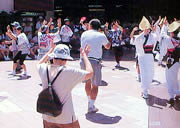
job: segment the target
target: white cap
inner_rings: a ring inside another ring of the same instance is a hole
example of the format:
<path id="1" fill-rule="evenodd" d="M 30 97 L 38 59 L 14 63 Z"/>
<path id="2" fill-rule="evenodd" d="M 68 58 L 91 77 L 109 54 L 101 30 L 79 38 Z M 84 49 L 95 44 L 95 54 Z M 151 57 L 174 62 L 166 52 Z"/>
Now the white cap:
<path id="1" fill-rule="evenodd" d="M 57 45 L 52 53 L 48 55 L 50 58 L 63 59 L 69 60 L 73 60 L 73 59 L 70 55 L 70 51 L 68 46 L 63 44 L 58 44 L 60 45 Z"/>

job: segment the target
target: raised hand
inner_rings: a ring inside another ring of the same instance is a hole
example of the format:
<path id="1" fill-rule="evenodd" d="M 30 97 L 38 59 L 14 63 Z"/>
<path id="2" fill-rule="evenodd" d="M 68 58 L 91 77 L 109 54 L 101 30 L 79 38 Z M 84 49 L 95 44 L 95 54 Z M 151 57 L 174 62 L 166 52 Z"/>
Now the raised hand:
<path id="1" fill-rule="evenodd" d="M 53 20 L 51 17 L 49 22 L 52 22 Z"/>
<path id="2" fill-rule="evenodd" d="M 47 23 L 47 21 L 45 19 L 43 22 L 43 25 L 46 25 Z"/>
<path id="3" fill-rule="evenodd" d="M 57 21 L 57 23 L 61 23 L 61 18 L 58 18 Z"/>
<path id="4" fill-rule="evenodd" d="M 134 27 L 133 30 L 136 31 L 138 30 L 138 27 Z"/>
<path id="5" fill-rule="evenodd" d="M 11 30 L 10 29 L 10 25 L 7 26 L 7 31 Z"/>
<path id="6" fill-rule="evenodd" d="M 107 21 L 105 24 L 105 25 L 108 29 L 109 24 Z"/>

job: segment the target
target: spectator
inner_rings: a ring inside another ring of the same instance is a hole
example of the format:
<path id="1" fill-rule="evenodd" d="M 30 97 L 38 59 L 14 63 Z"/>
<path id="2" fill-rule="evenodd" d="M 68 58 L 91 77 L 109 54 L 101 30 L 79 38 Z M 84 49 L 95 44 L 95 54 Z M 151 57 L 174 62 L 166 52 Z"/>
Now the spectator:
<path id="1" fill-rule="evenodd" d="M 68 46 L 69 48 L 70 46 L 70 38 L 72 37 L 73 33 L 69 25 L 70 25 L 70 23 L 69 19 L 64 19 L 65 24 L 61 27 L 60 36 L 61 34 L 62 43 Z"/>
<path id="2" fill-rule="evenodd" d="M 66 66 L 68 60 L 72 60 L 72 57 L 70 56 L 70 52 L 69 48 L 65 45 L 64 44 L 60 44 L 55 47 L 54 43 L 52 41 L 51 43 L 51 48 L 47 54 L 39 61 L 38 66 L 38 71 L 42 81 L 42 85 L 44 89 L 48 87 L 46 70 L 49 70 L 49 73 L 50 81 L 52 81 L 60 69 L 61 70 L 64 66 L 64 69 L 53 84 L 53 87 L 60 100 L 64 105 L 63 106 L 61 115 L 54 117 L 47 115 L 43 114 L 42 119 L 43 117 L 43 120 L 44 128 L 80 128 L 79 123 L 75 115 L 73 105 L 71 93 L 72 90 L 76 85 L 84 80 L 86 80 L 90 79 L 93 75 L 93 71 L 90 63 L 87 57 L 88 51 L 89 53 L 89 49 L 87 46 L 82 52 L 81 50 L 81 55 L 85 63 L 85 71 L 78 69 Z M 53 64 L 49 65 L 45 63 L 47 62 L 49 57 L 54 59 L 53 60 Z"/>
<path id="3" fill-rule="evenodd" d="M 24 32 L 29 40 L 33 39 L 32 38 L 32 28 L 30 23 L 27 23 L 24 28 Z"/>
<path id="4" fill-rule="evenodd" d="M 16 75 L 17 60 L 20 60 L 20 64 L 21 66 L 24 70 L 24 71 L 23 75 L 26 76 L 27 76 L 26 64 L 25 66 L 24 61 L 26 57 L 29 53 L 29 42 L 25 34 L 26 33 L 22 33 L 22 28 L 21 26 L 17 26 L 16 29 L 17 36 L 14 35 L 10 30 L 9 28 L 8 31 L 6 33 L 11 39 L 17 41 L 18 47 L 18 51 L 13 60 L 13 70 L 12 75 Z"/>
<path id="5" fill-rule="evenodd" d="M 9 55 L 10 52 L 8 47 L 5 43 L 5 40 L 1 40 L 0 43 L 0 54 L 2 54 L 4 58 L 4 60 L 10 60 Z"/>
<path id="6" fill-rule="evenodd" d="M 41 16 L 39 16 L 39 20 L 36 24 L 36 30 L 39 30 L 43 24 L 43 17 Z"/>
<path id="7" fill-rule="evenodd" d="M 5 39 L 5 35 L 3 33 L 1 29 L 0 32 L 0 40 L 4 40 Z"/>

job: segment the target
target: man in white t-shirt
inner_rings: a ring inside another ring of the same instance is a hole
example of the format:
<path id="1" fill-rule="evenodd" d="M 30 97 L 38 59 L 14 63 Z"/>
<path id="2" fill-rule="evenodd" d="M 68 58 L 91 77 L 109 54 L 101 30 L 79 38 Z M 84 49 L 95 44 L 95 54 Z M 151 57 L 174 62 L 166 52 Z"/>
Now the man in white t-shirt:
<path id="1" fill-rule="evenodd" d="M 65 24 L 61 27 L 60 34 L 62 43 L 68 46 L 69 48 L 70 44 L 70 38 L 72 37 L 73 33 L 70 27 L 69 28 L 70 23 L 69 19 L 64 19 Z"/>
<path id="2" fill-rule="evenodd" d="M 87 57 L 88 51 L 89 53 L 89 48 L 87 47 L 83 50 L 81 50 L 81 56 L 85 63 L 85 70 L 83 70 L 67 66 L 66 64 L 68 60 L 73 60 L 71 56 L 70 57 L 70 52 L 69 48 L 65 45 L 64 44 L 60 44 L 55 47 L 55 46 L 52 40 L 51 44 L 51 48 L 47 54 L 39 61 L 38 66 L 38 71 L 42 81 L 42 85 L 44 89 L 48 87 L 47 75 L 46 71 L 48 67 L 50 81 L 52 81 L 60 69 L 61 70 L 64 66 L 64 69 L 58 77 L 52 86 L 59 98 L 62 103 L 64 104 L 62 109 L 62 113 L 56 117 L 51 116 L 43 114 L 43 118 L 44 128 L 80 128 L 77 118 L 76 118 L 73 106 L 72 97 L 71 91 L 76 85 L 84 80 L 87 80 L 92 78 L 93 74 L 93 70 L 91 65 Z M 53 64 L 48 65 L 44 62 L 48 62 L 49 57 L 53 59 Z"/>
<path id="3" fill-rule="evenodd" d="M 91 49 L 91 50 L 88 55 L 88 57 L 90 61 L 94 71 L 94 75 L 92 79 L 88 81 L 86 81 L 86 88 L 85 86 L 87 97 L 88 95 L 88 112 L 90 113 L 99 111 L 98 110 L 94 105 L 94 103 L 96 99 L 98 92 L 98 86 L 101 85 L 101 81 L 102 77 L 101 71 L 102 65 L 101 66 L 102 53 L 102 49 L 103 45 L 106 49 L 110 49 L 111 45 L 111 44 L 103 33 L 101 33 L 98 31 L 100 28 L 101 24 L 99 20 L 97 19 L 93 19 L 88 23 L 90 24 L 89 28 L 90 26 L 89 30 L 84 32 L 81 37 L 81 48 L 84 49 L 86 45 L 89 45 Z M 84 69 L 84 63 L 82 59 L 80 64 L 82 69 Z"/>

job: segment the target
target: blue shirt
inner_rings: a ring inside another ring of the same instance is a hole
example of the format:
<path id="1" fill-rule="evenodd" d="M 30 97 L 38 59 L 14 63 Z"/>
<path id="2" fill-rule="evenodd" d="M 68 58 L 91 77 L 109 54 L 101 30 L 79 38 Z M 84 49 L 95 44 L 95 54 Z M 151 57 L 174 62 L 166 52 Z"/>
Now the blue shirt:
<path id="1" fill-rule="evenodd" d="M 122 33 L 119 29 L 116 31 L 113 29 L 109 31 L 107 35 L 108 38 L 111 39 L 112 47 L 119 46 L 121 45 L 121 42 L 120 37 L 122 37 Z"/>

